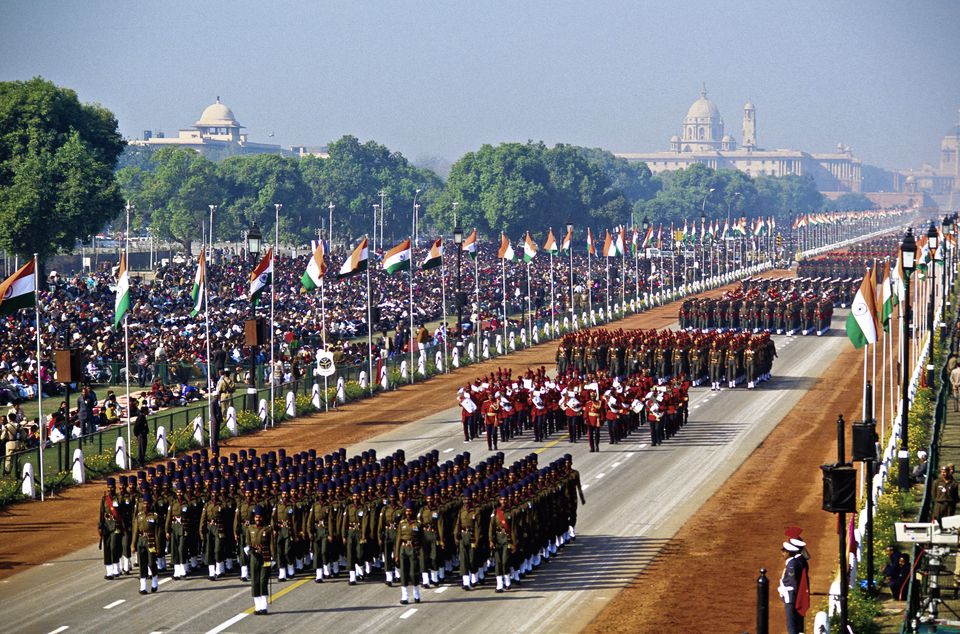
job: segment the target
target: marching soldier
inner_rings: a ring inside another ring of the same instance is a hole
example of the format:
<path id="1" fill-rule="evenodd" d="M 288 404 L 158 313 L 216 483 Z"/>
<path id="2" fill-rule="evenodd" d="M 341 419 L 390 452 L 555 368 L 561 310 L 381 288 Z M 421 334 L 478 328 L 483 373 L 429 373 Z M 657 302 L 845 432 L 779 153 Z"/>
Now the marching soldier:
<path id="1" fill-rule="evenodd" d="M 184 487 L 182 482 L 178 481 L 174 484 L 175 498 L 171 503 L 166 518 L 165 529 L 170 546 L 170 550 L 173 567 L 173 579 L 180 579 L 187 576 L 188 551 L 187 544 L 187 535 L 190 530 L 190 523 L 189 508 L 184 493 Z"/>
<path id="2" fill-rule="evenodd" d="M 432 486 L 426 488 L 424 504 L 417 515 L 418 526 L 421 530 L 421 544 L 419 548 L 420 564 L 420 571 L 422 578 L 422 585 L 426 588 L 430 588 L 431 576 L 437 576 L 438 558 L 438 549 L 439 536 L 443 534 L 442 517 L 436 502 L 436 491 Z M 444 544 L 439 544 L 442 549 Z"/>
<path id="3" fill-rule="evenodd" d="M 474 507 L 474 492 L 468 487 L 464 492 L 462 505 L 457 516 L 454 528 L 454 540 L 458 546 L 458 550 L 463 589 L 469 591 L 476 581 L 477 569 L 475 556 L 477 546 L 480 540 L 480 522 L 477 511 Z"/>
<path id="4" fill-rule="evenodd" d="M 98 528 L 103 551 L 103 559 L 106 571 L 104 579 L 111 580 L 121 575 L 119 562 L 121 554 L 121 542 L 124 529 L 124 521 L 120 511 L 120 502 L 116 488 L 116 481 L 114 477 L 107 477 L 106 482 L 106 491 L 101 497 Z"/>
<path id="5" fill-rule="evenodd" d="M 404 515 L 403 507 L 398 503 L 396 487 L 390 486 L 387 492 L 388 498 L 387 502 L 380 511 L 379 524 L 379 541 L 384 558 L 386 585 L 393 588 L 394 573 L 398 566 L 394 545 L 399 524 Z"/>
<path id="6" fill-rule="evenodd" d="M 513 515 L 509 505 L 509 492 L 505 489 L 499 492 L 499 503 L 491 515 L 488 537 L 490 548 L 494 552 L 496 583 L 496 592 L 501 593 L 510 587 L 510 559 L 517 550 L 516 533 L 512 525 Z"/>
<path id="7" fill-rule="evenodd" d="M 723 374 L 724 360 L 724 352 L 719 346 L 719 342 L 714 341 L 710 348 L 709 357 L 709 371 L 712 391 L 716 391 L 720 390 L 720 382 Z"/>
<path id="8" fill-rule="evenodd" d="M 415 506 L 413 500 L 408 500 L 404 506 L 405 516 L 398 525 L 394 550 L 394 559 L 400 563 L 401 579 L 401 597 L 400 604 L 408 605 L 411 586 L 415 603 L 420 603 L 420 597 L 418 575 L 418 566 L 423 534 L 420 523 L 414 515 Z"/>
<path id="9" fill-rule="evenodd" d="M 598 392 L 594 392 L 591 399 L 586 402 L 583 409 L 584 415 L 584 419 L 587 429 L 589 449 L 590 452 L 599 452 L 599 447 L 600 427 L 602 424 L 602 405 L 600 401 Z"/>
<path id="10" fill-rule="evenodd" d="M 269 525 L 265 524 L 264 517 L 265 513 L 262 507 L 258 506 L 253 509 L 254 524 L 245 528 L 247 534 L 245 541 L 249 556 L 251 585 L 256 615 L 264 615 L 268 614 L 270 569 L 273 564 L 274 556 L 274 542 L 273 533 Z"/>
<path id="11" fill-rule="evenodd" d="M 481 410 L 486 431 L 488 450 L 492 451 L 498 448 L 498 440 L 497 435 L 500 424 L 501 405 L 500 402 L 500 392 L 496 390 L 483 404 Z"/>
<path id="12" fill-rule="evenodd" d="M 201 540 L 203 544 L 203 557 L 208 569 L 208 577 L 210 581 L 215 581 L 223 572 L 223 541 L 225 533 L 223 515 L 224 511 L 223 504 L 221 500 L 219 483 L 215 483 L 212 490 L 212 494 L 209 500 L 203 508 L 200 519 L 201 533 Z"/>
<path id="13" fill-rule="evenodd" d="M 364 506 L 361 500 L 360 489 L 359 485 L 352 485 L 351 490 L 352 501 L 344 508 L 340 524 L 340 532 L 343 537 L 346 551 L 347 563 L 349 574 L 349 585 L 356 585 L 357 581 L 363 579 L 363 570 L 360 565 L 363 560 L 363 548 L 366 542 L 366 528 L 369 518 L 365 516 Z"/>
<path id="14" fill-rule="evenodd" d="M 142 495 L 142 502 L 137 505 L 133 525 L 133 542 L 136 548 L 139 567 L 140 595 L 147 595 L 147 576 L 151 577 L 150 593 L 155 593 L 158 589 L 157 548 L 160 528 L 150 492 L 146 491 Z"/>
<path id="15" fill-rule="evenodd" d="M 238 504 L 234 516 L 233 532 L 236 537 L 238 557 L 240 562 L 240 573 L 242 581 L 247 581 L 249 577 L 249 558 L 246 547 L 247 528 L 253 523 L 253 512 L 256 505 L 253 495 L 253 482 L 248 482 L 244 487 L 244 497 Z"/>

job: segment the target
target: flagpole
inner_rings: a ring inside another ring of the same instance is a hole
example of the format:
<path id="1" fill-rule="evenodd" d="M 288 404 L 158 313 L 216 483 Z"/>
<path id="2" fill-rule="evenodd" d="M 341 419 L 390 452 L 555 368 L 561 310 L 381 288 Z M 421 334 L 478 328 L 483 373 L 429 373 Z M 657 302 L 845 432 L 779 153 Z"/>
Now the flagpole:
<path id="1" fill-rule="evenodd" d="M 621 269 L 620 273 L 621 277 L 621 318 L 626 316 L 625 303 L 626 270 L 625 257 L 625 248 L 626 250 L 625 240 L 623 240 L 624 244 L 621 253 Z M 621 228 L 621 237 L 623 234 Z"/>
<path id="2" fill-rule="evenodd" d="M 551 290 L 550 297 L 550 303 L 551 317 L 550 330 L 552 338 L 556 336 L 553 330 L 555 319 L 555 304 L 554 271 L 553 259 L 554 257 L 553 251 L 549 251 L 550 275 L 550 286 Z"/>
<path id="3" fill-rule="evenodd" d="M 38 254 L 34 252 L 34 286 L 37 358 L 36 368 L 37 372 L 37 389 L 39 434 L 39 463 L 40 495 L 41 501 L 45 501 L 44 482 L 44 466 L 43 455 L 46 432 L 46 426 L 43 418 L 42 395 L 41 362 L 40 306 L 39 287 L 39 277 Z"/>
<path id="4" fill-rule="evenodd" d="M 635 250 L 635 311 L 639 312 L 640 303 L 639 282 L 639 261 L 640 257 L 639 255 L 640 251 L 639 244 Z"/>
<path id="5" fill-rule="evenodd" d="M 126 464 L 129 469 L 131 465 L 131 444 L 132 440 L 130 414 L 130 374 L 129 351 L 129 329 L 128 322 L 131 305 L 124 315 L 124 337 L 125 359 L 125 384 L 127 411 L 126 410 L 127 426 L 127 445 L 126 449 L 127 455 Z M 126 226 L 125 237 L 124 262 L 125 267 L 129 267 L 128 255 L 129 249 L 129 237 L 130 215 L 132 205 L 128 202 L 125 209 Z M 128 279 L 129 281 L 129 274 L 127 271 Z"/>
<path id="6" fill-rule="evenodd" d="M 325 279 L 321 278 L 321 340 L 324 351 L 328 350 L 327 349 L 325 314 Z M 328 378 L 325 373 L 323 377 L 324 383 L 324 411 L 329 412 L 328 383 Z"/>
<path id="7" fill-rule="evenodd" d="M 609 257 L 605 252 L 605 275 L 606 291 L 605 304 L 606 314 L 605 316 L 608 323 L 610 320 L 610 292 Z"/>
<path id="8" fill-rule="evenodd" d="M 591 239 L 588 243 L 587 274 L 587 280 L 586 287 L 588 295 L 588 312 L 592 314 L 592 283 L 591 260 L 592 237 L 589 232 L 589 227 L 588 229 L 588 238 L 591 238 Z M 584 327 L 588 327 L 586 323 Z"/>
<path id="9" fill-rule="evenodd" d="M 413 286 L 413 265 L 411 261 L 409 269 L 409 288 L 408 293 L 409 307 L 408 311 L 409 317 L 410 341 L 408 347 L 409 348 L 410 362 L 409 383 L 413 384 L 415 375 L 414 368 L 414 341 L 413 294 L 412 290 Z M 412 257 L 412 244 L 411 246 L 411 259 Z"/>
<path id="10" fill-rule="evenodd" d="M 530 262 L 526 262 L 527 292 L 527 316 L 528 314 L 527 337 L 528 345 L 532 345 L 532 309 L 530 291 Z"/>
<path id="11" fill-rule="evenodd" d="M 503 317 L 503 339 L 502 348 L 505 352 L 507 349 L 507 302 L 506 297 L 505 274 L 505 258 L 500 258 L 501 260 L 502 299 Z"/>
<path id="12" fill-rule="evenodd" d="M 366 291 L 367 319 L 368 369 L 368 390 L 371 395 L 373 391 L 372 368 L 372 316 L 370 291 L 371 285 L 369 260 L 366 267 Z M 411 331 L 411 347 L 413 333 Z"/>
<path id="13" fill-rule="evenodd" d="M 479 244 L 474 243 L 475 252 L 474 260 L 475 268 L 475 272 L 474 276 L 475 282 L 475 290 L 477 313 L 477 320 L 475 337 L 476 341 L 475 359 L 479 358 L 481 353 L 480 344 L 480 333 L 482 325 L 482 315 L 479 292 L 479 254 L 480 256 Z"/>
<path id="14" fill-rule="evenodd" d="M 209 318 L 206 271 L 206 259 L 204 258 L 201 272 L 202 290 L 202 300 L 204 303 L 204 316 L 206 345 L 207 387 L 206 385 L 208 419 L 209 427 L 210 445 L 213 449 L 215 439 L 213 434 L 214 428 L 213 424 L 212 389 L 211 362 Z M 212 252 L 212 223 L 211 226 L 211 234 L 206 234 L 210 244 L 210 249 Z M 202 241 L 201 252 L 202 256 L 204 252 L 204 246 Z M 202 238 L 204 234 L 204 228 L 202 222 Z M 226 412 L 221 412 L 222 417 Z"/>
<path id="15" fill-rule="evenodd" d="M 445 242 L 441 240 L 441 285 L 442 307 L 443 320 L 441 326 L 442 335 L 443 361 L 443 369 L 444 373 L 449 372 L 447 352 L 448 352 L 447 310 L 445 284 L 445 270 L 444 251 Z M 411 273 L 413 267 L 411 262 Z M 412 253 L 412 244 L 411 246 L 411 255 Z M 458 334 L 458 342 L 459 340 L 459 332 Z"/>
<path id="16" fill-rule="evenodd" d="M 268 412 L 271 427 L 275 425 L 274 414 L 275 392 L 277 381 L 275 350 L 275 309 L 276 267 L 275 265 L 276 253 L 279 246 L 279 223 L 281 203 L 275 203 L 275 238 L 274 247 L 271 252 L 271 280 L 270 287 L 271 299 L 270 322 L 271 370 L 270 374 L 271 379 L 270 392 L 270 405 Z"/>
<path id="17" fill-rule="evenodd" d="M 573 242 L 572 231 L 569 232 L 569 241 L 567 245 L 569 258 L 569 270 L 570 292 L 569 298 L 570 302 L 570 328 L 574 329 L 575 311 L 574 284 Z"/>

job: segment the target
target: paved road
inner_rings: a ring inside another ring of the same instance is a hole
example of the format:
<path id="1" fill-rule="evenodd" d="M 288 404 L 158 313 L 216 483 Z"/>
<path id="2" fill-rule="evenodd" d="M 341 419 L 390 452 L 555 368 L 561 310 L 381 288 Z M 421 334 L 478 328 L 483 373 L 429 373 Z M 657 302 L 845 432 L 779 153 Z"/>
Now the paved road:
<path id="1" fill-rule="evenodd" d="M 232 577 L 212 583 L 203 578 L 175 582 L 165 577 L 157 594 L 140 596 L 136 578 L 104 582 L 99 551 L 91 547 L 0 582 L 0 622 L 8 632 L 258 632 L 273 630 L 345 632 L 398 631 L 479 632 L 483 631 L 576 632 L 599 612 L 608 600 L 640 572 L 692 514 L 710 497 L 789 411 L 847 342 L 842 330 L 846 311 L 837 311 L 831 337 L 775 337 L 779 354 L 774 366 L 775 378 L 753 392 L 740 388 L 718 392 L 696 387 L 692 392 L 689 425 L 663 446 L 651 448 L 645 435 L 631 437 L 628 442 L 590 455 L 584 442 L 573 446 L 558 439 L 541 446 L 523 439 L 500 445 L 508 462 L 536 450 L 546 462 L 570 451 L 581 474 L 587 500 L 579 515 L 578 539 L 508 594 L 494 594 L 490 584 L 469 593 L 461 590 L 454 575 L 453 586 L 425 591 L 421 605 L 399 606 L 399 591 L 373 581 L 350 588 L 343 579 L 318 585 L 306 578 L 274 585 L 270 617 L 253 616 L 249 586 Z M 394 430 L 361 447 L 348 447 L 350 455 L 372 445 L 383 455 L 401 447 L 412 457 L 435 448 L 445 456 L 469 449 L 478 458 L 487 454 L 484 442 L 463 443 L 456 407 Z M 95 530 L 92 523 L 77 530 Z"/>

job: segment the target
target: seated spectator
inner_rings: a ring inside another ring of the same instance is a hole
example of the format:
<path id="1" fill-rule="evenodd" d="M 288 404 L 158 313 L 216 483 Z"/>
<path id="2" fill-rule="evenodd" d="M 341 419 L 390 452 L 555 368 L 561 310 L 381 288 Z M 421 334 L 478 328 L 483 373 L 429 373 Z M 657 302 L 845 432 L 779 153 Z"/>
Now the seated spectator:
<path id="1" fill-rule="evenodd" d="M 911 471 L 910 478 L 912 484 L 922 483 L 926 482 L 928 466 L 929 465 L 927 452 L 923 450 L 919 450 L 917 453 L 918 462 Z"/>
<path id="2" fill-rule="evenodd" d="M 888 563 L 883 572 L 885 582 L 890 588 L 894 599 L 899 601 L 905 599 L 907 588 L 907 582 L 910 572 L 909 556 L 901 552 L 897 558 L 896 563 Z"/>

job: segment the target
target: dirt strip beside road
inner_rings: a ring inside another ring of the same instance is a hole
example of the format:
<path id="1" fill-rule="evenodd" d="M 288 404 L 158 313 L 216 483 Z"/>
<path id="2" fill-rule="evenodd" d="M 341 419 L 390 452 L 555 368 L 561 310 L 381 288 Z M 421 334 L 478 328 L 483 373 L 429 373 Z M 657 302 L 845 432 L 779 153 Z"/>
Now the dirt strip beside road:
<path id="1" fill-rule="evenodd" d="M 730 479 L 688 520 L 650 567 L 620 592 L 584 631 L 589 632 L 742 632 L 755 630 L 756 582 L 760 568 L 765 566 L 770 583 L 770 632 L 784 631 L 783 607 L 776 590 L 784 562 L 780 552 L 786 525 L 799 525 L 810 552 L 811 607 L 818 610 L 838 567 L 836 516 L 822 510 L 821 464 L 837 462 L 837 416 L 842 413 L 848 423 L 846 448 L 850 453 L 850 423 L 860 418 L 863 354 L 850 345 L 839 356 Z M 806 621 L 812 625 L 813 612 Z"/>

